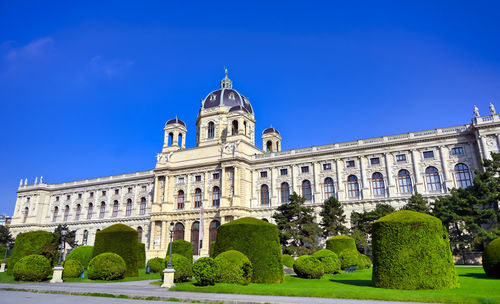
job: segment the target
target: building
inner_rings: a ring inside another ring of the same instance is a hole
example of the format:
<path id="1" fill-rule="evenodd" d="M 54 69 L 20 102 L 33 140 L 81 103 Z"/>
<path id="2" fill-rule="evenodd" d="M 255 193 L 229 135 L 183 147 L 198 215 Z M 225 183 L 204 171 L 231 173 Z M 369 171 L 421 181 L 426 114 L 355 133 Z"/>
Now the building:
<path id="1" fill-rule="evenodd" d="M 0 215 L 0 226 L 4 226 L 9 227 L 11 223 L 11 217 L 6 215 Z"/>
<path id="2" fill-rule="evenodd" d="M 500 116 L 495 113 L 494 105 L 490 105 L 491 115 L 481 116 L 475 106 L 473 122 L 457 126 L 282 151 L 280 132 L 272 127 L 265 129 L 261 135 L 263 147 L 255 146 L 255 114 L 249 100 L 234 89 L 227 75 L 220 83 L 220 88 L 210 93 L 202 100 L 196 124 L 196 147 L 185 148 L 187 125 L 177 117 L 165 123 L 163 148 L 157 156 L 156 167 L 148 171 L 56 184 L 49 184 L 35 180 L 34 184 L 21 183 L 17 192 L 17 199 L 11 227 L 12 234 L 37 229 L 52 231 L 59 223 L 67 223 L 71 230 L 77 229 L 77 239 L 80 244 L 93 244 L 96 231 L 115 223 L 123 223 L 139 230 L 141 241 L 146 243 L 148 257 L 165 256 L 169 238 L 168 225 L 175 223 L 174 238 L 193 242 L 195 255 L 206 255 L 220 225 L 240 217 L 249 216 L 272 221 L 272 214 L 277 206 L 287 202 L 290 194 L 295 191 L 306 198 L 308 204 L 318 211 L 324 200 L 335 195 L 342 203 L 348 218 L 352 211 L 372 210 L 379 203 L 386 203 L 398 208 L 402 207 L 410 196 L 417 191 L 431 200 L 446 194 L 449 188 L 470 186 L 476 168 L 481 169 L 481 160 L 490 157 L 490 152 L 499 152 Z"/>

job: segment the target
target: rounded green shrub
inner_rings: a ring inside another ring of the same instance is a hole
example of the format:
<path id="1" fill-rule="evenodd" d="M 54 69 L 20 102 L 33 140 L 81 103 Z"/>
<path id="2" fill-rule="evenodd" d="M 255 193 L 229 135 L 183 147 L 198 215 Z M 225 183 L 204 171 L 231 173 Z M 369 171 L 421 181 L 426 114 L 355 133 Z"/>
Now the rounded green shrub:
<path id="1" fill-rule="evenodd" d="M 220 254 L 215 258 L 215 262 L 217 267 L 217 276 L 216 281 L 223 283 L 231 283 L 235 284 L 248 285 L 251 281 L 252 276 L 253 272 L 253 268 L 251 263 L 249 259 L 242 253 L 238 251 L 234 250 L 230 250 Z"/>
<path id="2" fill-rule="evenodd" d="M 145 268 L 146 257 L 145 244 L 143 243 L 138 243 L 138 248 L 137 246 L 138 252 L 138 268 L 141 268 L 139 269 Z"/>
<path id="3" fill-rule="evenodd" d="M 42 281 L 47 279 L 52 270 L 51 265 L 48 259 L 41 255 L 29 255 L 24 257 L 17 261 L 13 268 L 13 275 L 15 280 L 28 281 Z"/>
<path id="4" fill-rule="evenodd" d="M 374 222 L 372 229 L 373 271 L 372 278 L 373 284 L 377 287 L 399 289 L 443 289 L 460 287 L 451 252 L 447 230 L 439 219 L 430 215 L 408 210 L 402 210 L 387 215 Z"/>
<path id="5" fill-rule="evenodd" d="M 339 257 L 333 251 L 326 249 L 321 249 L 313 254 L 314 257 L 318 259 L 322 263 L 323 267 L 325 273 L 334 274 L 332 273 L 340 272 L 339 271 L 341 267 L 341 263 Z"/>
<path id="6" fill-rule="evenodd" d="M 487 276 L 500 278 L 500 237 L 490 242 L 485 249 L 482 256 L 483 268 Z"/>
<path id="7" fill-rule="evenodd" d="M 360 258 L 361 262 L 363 265 L 365 269 L 367 269 L 371 267 L 372 266 L 372 262 L 370 258 L 366 255 L 362 254 L 360 254 Z"/>
<path id="8" fill-rule="evenodd" d="M 178 254 L 183 256 L 187 258 L 190 263 L 192 263 L 193 259 L 193 248 L 192 243 L 185 240 L 180 239 L 172 242 L 172 254 Z M 170 249 L 171 244 L 169 243 L 165 259 L 168 259 L 169 255 Z"/>
<path id="9" fill-rule="evenodd" d="M 308 255 L 303 255 L 296 259 L 293 268 L 298 277 L 310 279 L 319 279 L 323 276 L 324 272 L 323 265 L 320 260 L 312 256 Z"/>
<path id="10" fill-rule="evenodd" d="M 55 234 L 45 231 L 38 230 L 40 231 L 34 231 L 18 234 L 15 241 L 10 260 L 10 264 L 7 271 L 11 275 L 15 265 L 21 258 L 30 255 L 42 255 L 46 257 L 52 265 L 57 261 L 56 259 L 58 251 L 58 239 Z"/>
<path id="11" fill-rule="evenodd" d="M 353 265 L 357 265 L 357 269 L 362 269 L 361 265 L 360 264 L 360 253 L 356 250 L 358 249 L 345 249 L 340 253 L 339 257 L 341 264 L 341 269 L 346 270 L 349 266 Z"/>
<path id="12" fill-rule="evenodd" d="M 89 263 L 87 273 L 87 278 L 94 280 L 114 280 L 123 278 L 126 271 L 126 264 L 123 258 L 117 254 L 109 252 L 100 254 L 93 258 Z"/>
<path id="13" fill-rule="evenodd" d="M 203 257 L 195 261 L 193 268 L 193 274 L 197 281 L 196 285 L 203 286 L 214 285 L 216 280 L 217 266 L 214 259 L 209 257 Z"/>
<path id="14" fill-rule="evenodd" d="M 226 251 L 233 250 L 239 251 L 248 257 L 253 267 L 253 271 L 252 282 L 259 283 L 280 283 L 283 281 L 284 271 L 281 261 L 281 248 L 279 240 L 279 234 L 277 226 L 262 220 L 250 217 L 246 217 L 222 225 L 218 227 L 218 233 L 214 251 L 216 256 Z"/>
<path id="15" fill-rule="evenodd" d="M 192 270 L 193 264 L 185 257 L 179 254 L 172 254 L 172 261 L 171 259 L 172 266 L 175 270 L 174 278 L 174 282 L 183 282 L 188 281 L 191 276 L 193 275 Z M 168 256 L 164 261 L 164 268 L 167 268 L 168 264 Z M 163 279 L 163 273 L 161 273 L 162 277 Z"/>
<path id="16" fill-rule="evenodd" d="M 293 268 L 294 261 L 293 257 L 288 254 L 283 254 L 281 260 L 283 265 L 289 268 Z"/>
<path id="17" fill-rule="evenodd" d="M 168 263 L 168 259 L 165 263 L 164 259 L 157 257 L 149 260 L 148 260 L 147 264 L 150 265 L 151 272 L 155 273 L 162 272 L 165 268 L 166 263 Z"/>
<path id="18" fill-rule="evenodd" d="M 80 262 L 82 266 L 86 267 L 87 269 L 89 263 L 93 256 L 93 246 L 79 246 L 71 251 L 66 257 L 66 261 L 71 260 L 76 260 Z"/>
<path id="19" fill-rule="evenodd" d="M 75 259 L 73 260 L 66 260 L 64 263 L 63 268 L 64 266 L 63 274 L 63 278 L 77 278 L 81 275 L 83 271 L 83 267 L 81 263 L 77 260 Z"/>
<path id="20" fill-rule="evenodd" d="M 131 277 L 138 276 L 138 231 L 124 224 L 116 224 L 97 232 L 94 244 L 93 257 L 95 257 L 100 254 L 109 252 L 117 254 L 122 257 L 126 265 L 126 271 L 124 275 L 126 277 Z"/>
<path id="21" fill-rule="evenodd" d="M 355 242 L 355 240 L 351 237 L 343 235 L 339 235 L 331 238 L 326 241 L 326 249 L 330 250 L 337 254 L 338 257 L 342 251 L 346 249 L 350 249 L 357 250 Z"/>

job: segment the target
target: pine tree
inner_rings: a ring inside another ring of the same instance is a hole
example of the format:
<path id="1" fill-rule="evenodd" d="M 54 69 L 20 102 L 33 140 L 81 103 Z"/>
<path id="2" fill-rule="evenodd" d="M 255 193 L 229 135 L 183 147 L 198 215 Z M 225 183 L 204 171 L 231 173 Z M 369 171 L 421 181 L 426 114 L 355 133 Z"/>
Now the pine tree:
<path id="1" fill-rule="evenodd" d="M 429 214 L 430 212 L 429 204 L 425 198 L 419 193 L 415 193 L 415 194 L 411 196 L 407 204 L 401 209 L 406 210 L 410 210 Z"/>
<path id="2" fill-rule="evenodd" d="M 337 198 L 331 197 L 324 201 L 320 215 L 322 220 L 320 224 L 323 229 L 323 236 L 326 237 L 343 234 L 347 234 L 348 230 L 344 225 L 346 221 L 346 217 L 342 205 Z"/>
<path id="3" fill-rule="evenodd" d="M 355 239 L 357 247 L 359 251 L 364 252 L 367 245 L 368 247 L 371 234 L 371 229 L 373 222 L 382 217 L 386 215 L 394 212 L 395 210 L 391 205 L 387 204 L 377 204 L 375 209 L 371 211 L 361 213 L 355 212 L 351 212 L 351 236 Z"/>
<path id="4" fill-rule="evenodd" d="M 61 234 L 61 232 L 64 228 L 67 232 L 67 233 L 65 237 L 65 242 L 70 246 L 73 248 L 77 246 L 78 246 L 76 239 L 76 230 L 69 230 L 67 224 L 62 224 L 64 225 L 59 224 L 56 228 L 53 233 L 57 235 L 58 244 L 60 244 L 61 238 L 60 240 Z"/>
<path id="5" fill-rule="evenodd" d="M 14 240 L 7 226 L 0 225 L 0 244 L 1 244 L 5 246 L 6 244 L 10 244 L 12 249 L 12 247 Z"/>

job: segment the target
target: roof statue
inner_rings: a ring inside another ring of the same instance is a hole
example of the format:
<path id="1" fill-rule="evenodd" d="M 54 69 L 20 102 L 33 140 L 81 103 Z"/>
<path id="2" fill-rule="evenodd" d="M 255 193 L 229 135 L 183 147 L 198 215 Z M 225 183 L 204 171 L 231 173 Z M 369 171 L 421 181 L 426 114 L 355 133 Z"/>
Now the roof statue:
<path id="1" fill-rule="evenodd" d="M 476 105 L 474 105 L 474 109 L 473 110 L 475 117 L 479 117 L 480 116 L 479 111 Z"/>
<path id="2" fill-rule="evenodd" d="M 496 111 L 494 105 L 490 102 L 489 106 L 491 114 L 492 115 L 496 115 Z"/>

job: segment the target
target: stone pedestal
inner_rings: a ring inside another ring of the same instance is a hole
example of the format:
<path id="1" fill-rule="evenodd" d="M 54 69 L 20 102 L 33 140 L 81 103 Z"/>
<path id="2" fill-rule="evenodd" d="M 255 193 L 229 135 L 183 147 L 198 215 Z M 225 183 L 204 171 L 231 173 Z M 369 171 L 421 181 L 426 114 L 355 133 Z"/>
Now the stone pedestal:
<path id="1" fill-rule="evenodd" d="M 7 263 L 1 263 L 0 270 L 0 272 L 5 272 L 6 264 Z"/>
<path id="2" fill-rule="evenodd" d="M 174 281 L 175 268 L 167 268 L 163 270 L 163 284 L 160 286 L 163 288 L 170 288 L 175 286 Z"/>
<path id="3" fill-rule="evenodd" d="M 63 270 L 64 268 L 61 266 L 57 266 L 53 268 L 53 275 L 51 280 L 50 283 L 61 283 L 63 282 L 62 278 Z"/>

